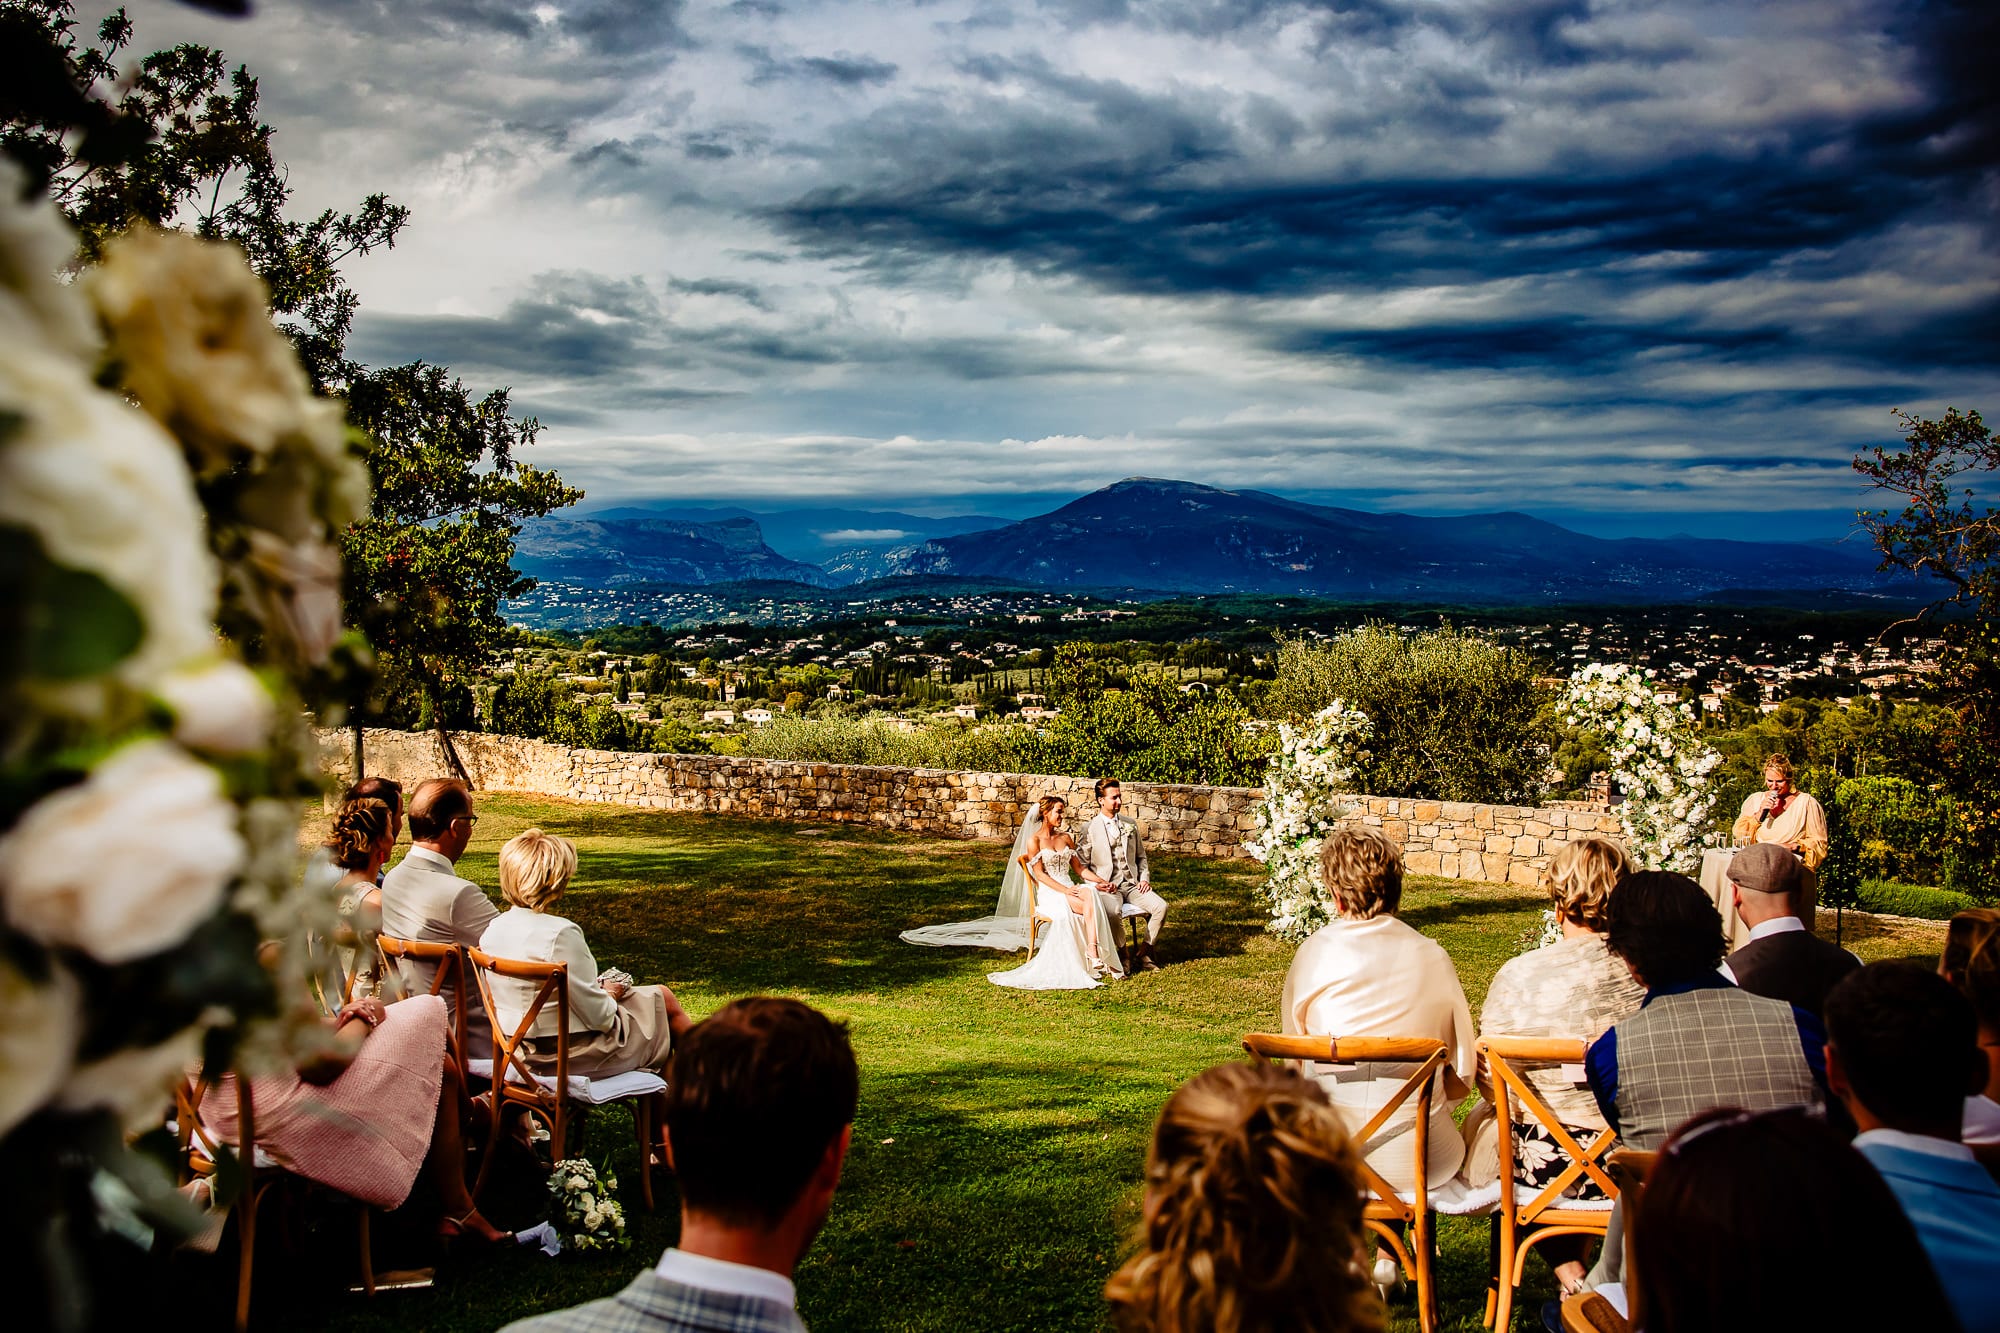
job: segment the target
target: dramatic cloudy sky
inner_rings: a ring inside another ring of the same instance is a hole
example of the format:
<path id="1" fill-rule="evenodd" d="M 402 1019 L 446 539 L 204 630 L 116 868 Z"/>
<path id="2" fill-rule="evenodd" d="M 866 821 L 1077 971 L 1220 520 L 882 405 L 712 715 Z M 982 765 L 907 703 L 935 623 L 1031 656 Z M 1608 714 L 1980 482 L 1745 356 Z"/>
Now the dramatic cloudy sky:
<path id="1" fill-rule="evenodd" d="M 1999 4 L 1886 0 L 1353 0 L 1044 0 L 832 0 L 264 0 L 248 24 L 138 0 L 141 42 L 203 39 L 252 64 L 304 205 L 336 205 L 384 189 L 416 214 L 401 246 L 353 268 L 365 306 L 354 346 L 367 360 L 441 360 L 481 386 L 504 385 L 549 428 L 538 453 L 605 503 L 641 497 L 884 504 L 1016 514 L 1135 473 L 1419 511 L 1521 508 L 1594 530 L 1701 531 L 1839 532 L 1859 496 L 1848 463 L 1858 446 L 1894 438 L 1891 408 L 2000 407 L 2000 108 L 1992 66 Z"/>

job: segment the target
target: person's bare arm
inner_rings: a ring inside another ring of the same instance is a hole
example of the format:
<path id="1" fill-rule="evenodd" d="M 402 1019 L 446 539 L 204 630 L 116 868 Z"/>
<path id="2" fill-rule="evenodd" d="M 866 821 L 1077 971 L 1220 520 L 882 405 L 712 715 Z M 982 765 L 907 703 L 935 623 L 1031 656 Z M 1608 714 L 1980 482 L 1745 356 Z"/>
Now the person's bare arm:
<path id="1" fill-rule="evenodd" d="M 350 1067 L 372 1030 L 386 1016 L 386 1008 L 378 998 L 361 997 L 343 1006 L 329 1022 L 335 1032 L 330 1048 L 317 1053 L 300 1064 L 298 1072 L 302 1081 L 315 1086 L 324 1086 L 334 1081 Z"/>

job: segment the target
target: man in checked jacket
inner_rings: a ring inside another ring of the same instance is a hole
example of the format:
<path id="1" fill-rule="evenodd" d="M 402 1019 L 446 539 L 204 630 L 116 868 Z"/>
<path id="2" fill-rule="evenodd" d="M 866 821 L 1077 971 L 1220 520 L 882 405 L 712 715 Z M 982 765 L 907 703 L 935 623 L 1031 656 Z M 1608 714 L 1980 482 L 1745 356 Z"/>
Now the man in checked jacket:
<path id="1" fill-rule="evenodd" d="M 665 1115 L 668 1143 L 683 1202 L 680 1243 L 614 1297 L 513 1323 L 503 1333 L 806 1333 L 796 1309 L 793 1273 L 829 1214 L 858 1104 L 858 1069 L 844 1028 L 807 1006 L 787 999 L 755 998 L 734 1001 L 688 1031 L 673 1055 Z"/>

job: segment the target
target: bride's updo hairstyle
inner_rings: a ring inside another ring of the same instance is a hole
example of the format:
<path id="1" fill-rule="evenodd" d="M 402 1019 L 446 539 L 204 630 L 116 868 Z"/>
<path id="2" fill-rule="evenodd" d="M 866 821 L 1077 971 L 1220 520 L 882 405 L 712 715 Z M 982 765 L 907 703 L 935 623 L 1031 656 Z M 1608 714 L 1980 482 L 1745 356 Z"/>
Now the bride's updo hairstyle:
<path id="1" fill-rule="evenodd" d="M 335 815 L 332 830 L 325 844 L 334 864 L 342 869 L 363 871 L 368 866 L 371 848 L 391 831 L 393 815 L 390 806 L 381 799 L 364 797 L 344 802 Z"/>
<path id="2" fill-rule="evenodd" d="M 1037 803 L 1038 810 L 1041 821 L 1045 827 L 1049 825 L 1055 811 L 1066 807 L 1068 802 L 1066 798 L 1058 794 L 1051 793 L 1040 797 Z"/>
<path id="3" fill-rule="evenodd" d="M 1292 1329 L 1312 1333 L 1370 1333 L 1383 1327 L 1384 1310 L 1358 1263 L 1363 1240 L 1359 1158 L 1322 1089 L 1291 1070 L 1259 1061 L 1218 1066 L 1192 1078 L 1168 1099 L 1156 1124 L 1146 1167 L 1146 1191 L 1137 1251 L 1112 1277 L 1105 1291 L 1116 1325 L 1127 1333 L 1257 1333 Z"/>

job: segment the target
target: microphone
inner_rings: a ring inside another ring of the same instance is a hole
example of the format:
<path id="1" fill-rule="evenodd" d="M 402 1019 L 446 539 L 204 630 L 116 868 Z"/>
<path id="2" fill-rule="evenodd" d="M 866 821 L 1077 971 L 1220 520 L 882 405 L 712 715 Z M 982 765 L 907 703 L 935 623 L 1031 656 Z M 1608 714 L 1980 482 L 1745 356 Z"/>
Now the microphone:
<path id="1" fill-rule="evenodd" d="M 1776 800 L 1767 800 L 1760 816 L 1760 825 L 1767 823 L 1774 817 L 1777 807 Z"/>

